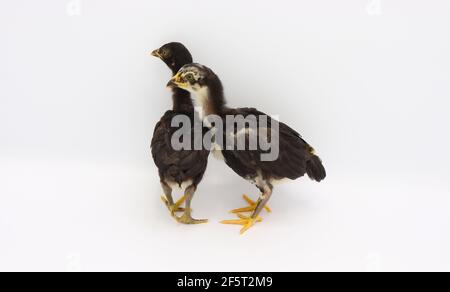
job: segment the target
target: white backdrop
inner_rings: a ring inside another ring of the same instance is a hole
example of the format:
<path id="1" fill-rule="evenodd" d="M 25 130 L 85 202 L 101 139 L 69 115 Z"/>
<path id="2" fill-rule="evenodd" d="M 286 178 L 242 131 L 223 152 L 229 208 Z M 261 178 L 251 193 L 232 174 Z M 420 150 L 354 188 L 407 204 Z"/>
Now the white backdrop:
<path id="1" fill-rule="evenodd" d="M 0 270 L 55 270 L 62 271 L 133 270 L 328 271 L 450 270 L 450 167 L 448 126 L 450 118 L 450 3 L 445 0 L 410 0 L 212 1 L 9 0 L 0 1 Z M 221 162 L 211 159 L 207 174 L 194 199 L 194 217 L 211 219 L 209 225 L 183 226 L 172 221 L 159 199 L 161 193 L 156 169 L 150 157 L 149 146 L 154 125 L 171 105 L 170 93 L 164 88 L 171 74 L 161 61 L 148 56 L 148 52 L 169 41 L 181 41 L 190 49 L 196 61 L 211 67 L 222 78 L 230 106 L 254 106 L 270 114 L 275 114 L 298 131 L 317 149 L 328 170 L 328 180 L 318 184 L 305 179 L 277 187 L 270 205 L 274 211 L 244 236 L 238 236 L 239 227 L 221 225 L 217 221 L 233 218 L 227 211 L 243 205 L 241 194 L 257 195 L 256 189 L 237 176 Z"/>

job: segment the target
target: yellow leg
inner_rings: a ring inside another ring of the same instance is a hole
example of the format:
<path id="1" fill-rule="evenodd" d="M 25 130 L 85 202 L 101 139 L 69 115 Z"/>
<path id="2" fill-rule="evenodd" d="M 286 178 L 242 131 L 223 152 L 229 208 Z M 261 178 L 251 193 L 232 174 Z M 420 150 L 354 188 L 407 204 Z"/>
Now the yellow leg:
<path id="1" fill-rule="evenodd" d="M 184 212 L 185 210 L 184 208 L 180 207 L 184 202 L 186 198 L 185 196 L 182 196 L 174 205 L 170 206 L 169 203 L 165 197 L 166 196 L 161 196 L 161 199 L 167 207 L 172 214 L 172 215 L 176 212 Z"/>
<path id="2" fill-rule="evenodd" d="M 186 197 L 184 194 L 175 204 L 176 208 L 178 208 L 179 209 L 181 205 L 185 202 L 186 198 Z M 182 208 L 184 212 L 184 210 L 182 207 L 181 210 Z"/>
<path id="3" fill-rule="evenodd" d="M 258 222 L 261 222 L 263 219 L 260 217 L 259 216 L 255 218 L 248 217 L 240 214 L 237 214 L 237 216 L 241 219 L 233 220 L 225 220 L 220 222 L 220 223 L 225 224 L 237 225 L 241 225 L 243 226 L 240 232 L 241 236 L 243 234 L 255 224 Z"/>
<path id="4" fill-rule="evenodd" d="M 245 212 L 252 212 L 256 209 L 257 203 L 249 198 L 247 195 L 243 195 L 243 199 L 249 204 L 249 206 L 241 208 L 235 209 L 231 211 L 230 212 L 234 214 L 237 214 Z M 272 211 L 267 205 L 263 207 L 267 212 L 271 213 Z"/>

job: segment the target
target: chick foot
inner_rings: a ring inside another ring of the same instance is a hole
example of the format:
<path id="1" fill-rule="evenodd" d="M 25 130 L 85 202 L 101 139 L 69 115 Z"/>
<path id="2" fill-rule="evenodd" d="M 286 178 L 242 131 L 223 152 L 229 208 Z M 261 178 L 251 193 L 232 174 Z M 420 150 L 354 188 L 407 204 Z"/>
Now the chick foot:
<path id="1" fill-rule="evenodd" d="M 179 223 L 186 224 L 203 224 L 208 222 L 208 220 L 206 219 L 195 219 L 191 216 L 190 212 L 186 212 L 180 217 L 176 217 L 176 219 Z"/>
<path id="2" fill-rule="evenodd" d="M 230 212 L 234 214 L 237 214 L 247 212 L 251 212 L 255 211 L 256 207 L 257 207 L 257 203 L 249 198 L 247 195 L 243 195 L 243 199 L 249 204 L 249 206 L 241 208 L 231 210 Z M 271 213 L 272 211 L 269 206 L 265 205 L 264 208 L 268 213 Z"/>
<path id="3" fill-rule="evenodd" d="M 255 218 L 249 217 L 239 214 L 236 215 L 241 219 L 233 220 L 226 220 L 219 222 L 223 224 L 237 225 L 241 225 L 243 226 L 240 232 L 241 236 L 243 234 L 258 222 L 262 222 L 263 219 L 262 218 L 258 216 Z"/>

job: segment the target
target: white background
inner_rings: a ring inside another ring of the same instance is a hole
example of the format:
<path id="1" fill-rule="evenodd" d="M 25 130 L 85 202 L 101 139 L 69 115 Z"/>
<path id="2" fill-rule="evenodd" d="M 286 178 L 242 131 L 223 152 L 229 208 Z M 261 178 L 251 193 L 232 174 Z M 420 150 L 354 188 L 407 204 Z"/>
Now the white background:
<path id="1" fill-rule="evenodd" d="M 195 271 L 214 270 L 237 271 L 395 271 L 450 270 L 450 159 L 449 155 L 450 91 L 450 3 L 445 0 L 415 0 L 205 1 L 0 0 L 0 270 L 118 271 Z M 232 172 L 222 162 L 211 159 L 208 171 L 193 202 L 194 217 L 211 219 L 209 224 L 200 226 L 182 226 L 173 221 L 159 199 L 161 193 L 156 169 L 150 157 L 149 145 L 154 125 L 171 105 L 170 93 L 164 87 L 171 74 L 162 62 L 149 56 L 148 52 L 169 41 L 181 41 L 190 49 L 196 61 L 209 66 L 222 78 L 230 106 L 254 106 L 270 114 L 277 114 L 316 147 L 328 170 L 328 179 L 319 184 L 303 179 L 277 187 L 270 205 L 274 212 L 243 236 L 238 235 L 239 227 L 221 225 L 217 221 L 233 218 L 227 211 L 244 205 L 240 195 L 246 193 L 255 198 L 257 190 Z"/>

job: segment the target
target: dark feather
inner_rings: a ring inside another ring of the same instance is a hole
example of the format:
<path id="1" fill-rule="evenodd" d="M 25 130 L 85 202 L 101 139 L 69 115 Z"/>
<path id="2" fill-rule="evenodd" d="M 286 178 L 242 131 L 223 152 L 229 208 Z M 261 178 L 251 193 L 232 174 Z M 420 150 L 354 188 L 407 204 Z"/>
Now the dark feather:
<path id="1" fill-rule="evenodd" d="M 193 150 L 174 150 L 171 143 L 173 133 L 180 128 L 171 126 L 172 119 L 178 115 L 184 115 L 189 117 L 192 126 L 190 132 L 194 131 L 194 123 L 195 115 L 190 93 L 182 89 L 174 88 L 172 96 L 173 102 L 173 108 L 165 113 L 155 127 L 151 144 L 151 148 L 153 159 L 158 169 L 161 181 L 167 183 L 174 182 L 181 186 L 182 183 L 191 180 L 195 188 L 199 184 L 206 170 L 209 151 L 203 150 L 199 151 Z M 161 59 L 172 71 L 172 76 L 176 74 L 181 67 L 192 62 L 192 56 L 183 44 L 177 42 L 173 42 L 164 45 L 157 51 Z M 195 134 L 191 134 L 192 139 L 196 138 Z M 203 137 L 201 135 L 196 137 Z"/>
<path id="2" fill-rule="evenodd" d="M 318 157 L 314 155 L 312 147 L 307 144 L 298 133 L 287 125 L 273 119 L 264 113 L 252 108 L 240 108 L 236 109 L 224 109 L 223 115 L 242 115 L 245 117 L 252 115 L 258 117 L 263 116 L 267 116 L 267 131 L 269 139 L 275 134 L 271 132 L 271 124 L 278 123 L 279 149 L 279 158 L 273 161 L 262 161 L 261 155 L 268 152 L 261 149 L 258 144 L 258 150 L 248 150 L 244 151 L 232 150 L 223 150 L 223 154 L 227 165 L 235 171 L 240 176 L 246 178 L 255 178 L 259 171 L 263 178 L 269 180 L 279 180 L 287 178 L 293 180 L 303 176 L 307 173 L 311 179 L 321 181 L 325 176 L 325 171 Z M 258 121 L 258 129 L 264 127 Z M 231 137 L 224 137 L 229 139 Z"/>
<path id="3" fill-rule="evenodd" d="M 175 182 L 180 185 L 184 182 L 191 180 L 196 187 L 200 182 L 206 170 L 209 151 L 205 150 L 175 150 L 172 148 L 171 141 L 173 133 L 180 129 L 176 127 L 171 127 L 172 118 L 180 114 L 188 116 L 191 121 L 191 125 L 194 125 L 194 113 L 190 111 L 175 111 L 171 110 L 166 112 L 156 126 L 154 132 L 151 144 L 153 160 L 158 168 L 161 180 L 171 182 Z M 192 132 L 192 143 L 194 143 L 195 136 Z M 194 131 L 192 127 L 190 131 Z"/>

